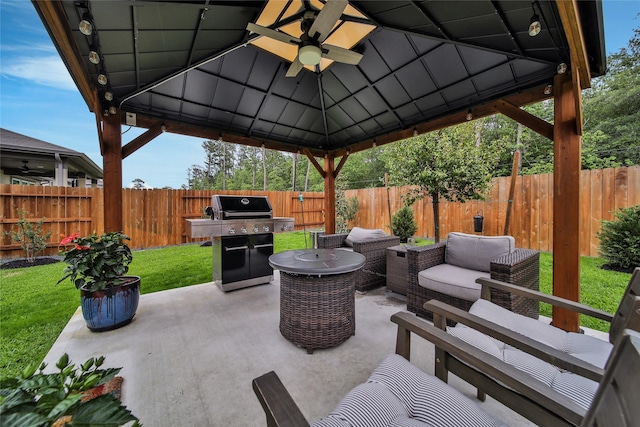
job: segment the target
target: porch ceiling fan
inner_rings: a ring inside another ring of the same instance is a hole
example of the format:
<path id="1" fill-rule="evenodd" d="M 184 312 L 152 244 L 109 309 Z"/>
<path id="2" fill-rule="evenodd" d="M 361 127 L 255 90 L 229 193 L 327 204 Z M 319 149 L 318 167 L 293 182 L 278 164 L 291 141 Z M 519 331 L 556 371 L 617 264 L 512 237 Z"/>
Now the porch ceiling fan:
<path id="1" fill-rule="evenodd" d="M 292 36 L 286 33 L 251 23 L 247 24 L 247 30 L 254 33 L 280 41 L 298 46 L 298 51 L 296 57 L 286 73 L 286 77 L 295 77 L 304 66 L 314 66 L 320 63 L 321 58 L 326 58 L 338 62 L 354 65 L 359 63 L 363 55 L 345 48 L 338 46 L 322 43 L 330 34 L 333 28 L 340 18 L 348 4 L 348 0 L 328 0 L 319 12 L 305 11 L 301 24 L 302 34 L 300 38 Z"/>
<path id="2" fill-rule="evenodd" d="M 25 174 L 30 173 L 31 169 L 27 166 L 28 162 L 29 161 L 24 160 L 22 161 L 23 165 L 22 168 L 20 170 Z"/>

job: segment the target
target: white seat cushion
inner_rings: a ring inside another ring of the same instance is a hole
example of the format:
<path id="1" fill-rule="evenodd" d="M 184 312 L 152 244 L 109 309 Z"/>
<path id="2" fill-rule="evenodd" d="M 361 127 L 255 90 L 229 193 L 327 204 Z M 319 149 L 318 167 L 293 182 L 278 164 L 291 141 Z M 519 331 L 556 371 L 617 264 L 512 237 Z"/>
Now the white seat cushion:
<path id="1" fill-rule="evenodd" d="M 469 312 L 506 328 L 590 363 L 597 367 L 604 368 L 613 346 L 608 342 L 583 334 L 568 332 L 537 320 L 522 316 L 505 309 L 485 300 L 479 299 L 472 306 Z M 558 368 L 551 364 L 542 361 L 528 354 L 459 323 L 454 327 L 448 327 L 447 331 L 451 334 L 504 361 L 525 372 L 544 383 L 553 389 L 571 398 L 584 408 L 588 410 L 598 385 L 596 382 Z"/>
<path id="2" fill-rule="evenodd" d="M 433 376 L 425 373 L 400 356 L 393 354 L 386 357 L 366 382 L 356 387 L 348 394 L 328 416 L 313 424 L 313 427 L 345 426 L 357 427 L 387 426 L 402 427 L 434 426 L 503 426 L 504 424 L 479 408 L 475 402 Z"/>
<path id="3" fill-rule="evenodd" d="M 418 273 L 418 284 L 424 288 L 428 289 L 468 301 L 474 302 L 480 298 L 481 285 L 475 282 L 477 278 L 481 277 L 490 278 L 490 274 L 482 271 L 472 270 L 449 264 L 440 264 Z"/>

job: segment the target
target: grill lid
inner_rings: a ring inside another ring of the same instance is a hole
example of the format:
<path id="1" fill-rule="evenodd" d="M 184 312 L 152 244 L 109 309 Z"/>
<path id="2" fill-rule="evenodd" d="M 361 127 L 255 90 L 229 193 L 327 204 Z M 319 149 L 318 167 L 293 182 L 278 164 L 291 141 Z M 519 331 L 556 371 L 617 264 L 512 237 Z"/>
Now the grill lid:
<path id="1" fill-rule="evenodd" d="M 239 219 L 272 218 L 273 213 L 269 200 L 264 196 L 250 196 L 216 195 L 212 195 L 212 203 L 213 219 L 230 219 L 234 218 Z"/>

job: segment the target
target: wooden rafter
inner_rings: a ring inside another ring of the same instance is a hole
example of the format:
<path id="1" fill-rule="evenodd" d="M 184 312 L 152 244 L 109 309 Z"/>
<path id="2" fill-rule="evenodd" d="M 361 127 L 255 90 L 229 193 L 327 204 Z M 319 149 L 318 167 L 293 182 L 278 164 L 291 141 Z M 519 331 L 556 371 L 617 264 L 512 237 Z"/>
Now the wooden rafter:
<path id="1" fill-rule="evenodd" d="M 492 105 L 495 109 L 502 114 L 518 122 L 545 137 L 553 141 L 554 133 L 554 129 L 553 125 L 506 101 L 501 100 Z"/>
<path id="2" fill-rule="evenodd" d="M 122 159 L 127 157 L 149 142 L 154 139 L 165 131 L 165 127 L 163 122 L 158 122 L 144 133 L 128 143 L 122 147 Z"/>
<path id="3" fill-rule="evenodd" d="M 578 8 L 577 0 L 559 0 L 556 4 L 570 49 L 572 68 L 573 72 L 577 69 L 579 76 L 579 81 L 582 85 L 577 88 L 585 89 L 591 87 L 590 80 L 591 75 L 588 57 L 584 40 Z"/>

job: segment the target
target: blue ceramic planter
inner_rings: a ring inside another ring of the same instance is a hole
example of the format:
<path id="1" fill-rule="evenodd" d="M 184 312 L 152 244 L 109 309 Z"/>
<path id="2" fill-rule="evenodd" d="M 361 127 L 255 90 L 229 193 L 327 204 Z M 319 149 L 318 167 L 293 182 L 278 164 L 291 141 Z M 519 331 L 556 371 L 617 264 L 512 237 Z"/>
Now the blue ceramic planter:
<path id="1" fill-rule="evenodd" d="M 129 323 L 133 318 L 136 312 L 139 300 L 140 290 L 140 278 L 136 276 L 125 276 L 121 285 L 100 291 L 89 291 L 81 288 L 81 303 L 83 315 L 88 328 L 93 331 L 107 331 L 121 327 Z"/>

